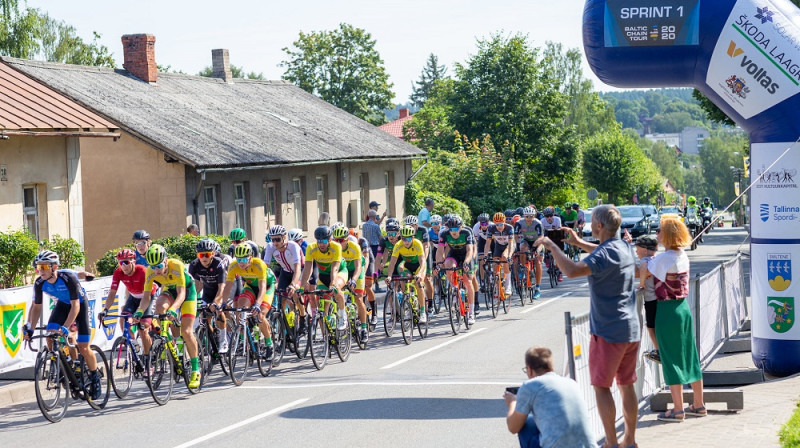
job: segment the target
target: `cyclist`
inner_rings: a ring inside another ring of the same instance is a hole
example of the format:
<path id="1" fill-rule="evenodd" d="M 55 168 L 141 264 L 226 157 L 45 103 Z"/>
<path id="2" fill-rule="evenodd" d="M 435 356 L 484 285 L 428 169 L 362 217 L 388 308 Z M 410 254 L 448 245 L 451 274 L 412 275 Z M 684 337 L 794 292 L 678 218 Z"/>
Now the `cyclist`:
<path id="1" fill-rule="evenodd" d="M 518 221 L 515 226 L 514 233 L 518 247 L 521 252 L 533 252 L 535 259 L 533 264 L 535 280 L 535 287 L 533 299 L 537 300 L 541 297 L 540 286 L 542 274 L 542 259 L 541 255 L 534 247 L 534 243 L 543 233 L 541 222 L 535 218 L 536 214 L 535 207 L 530 206 L 524 208 L 523 213 L 524 219 Z M 527 264 L 527 255 L 522 254 L 519 260 L 521 269 Z"/>
<path id="2" fill-rule="evenodd" d="M 196 243 L 196 251 L 197 257 L 189 264 L 188 271 L 194 281 L 196 291 L 202 291 L 202 299 L 211 311 L 215 312 L 224 306 L 224 285 L 229 265 L 227 257 L 218 256 L 220 246 L 216 241 L 209 239 L 204 239 Z M 218 313 L 216 318 L 219 330 L 218 341 L 218 353 L 224 353 L 228 352 L 227 323 L 224 313 Z M 211 328 L 211 317 L 208 317 L 208 328 Z"/>
<path id="3" fill-rule="evenodd" d="M 247 242 L 240 242 L 234 250 L 235 263 L 229 268 L 226 278 L 223 296 L 229 296 L 237 277 L 241 278 L 243 282 L 242 292 L 236 299 L 236 307 L 241 308 L 250 307 L 251 314 L 261 321 L 258 324 L 265 341 L 265 348 L 264 359 L 271 360 L 273 355 L 273 343 L 271 329 L 267 316 L 273 301 L 276 284 L 276 279 L 272 271 L 263 260 L 254 255 L 251 245 Z"/>
<path id="4" fill-rule="evenodd" d="M 72 339 L 67 328 L 71 327 L 73 323 L 77 324 L 77 341 L 78 350 L 83 357 L 90 371 L 91 393 L 93 399 L 100 399 L 101 391 L 100 371 L 94 354 L 89 347 L 91 340 L 91 329 L 89 323 L 89 305 L 86 299 L 86 293 L 80 285 L 78 277 L 75 271 L 64 269 L 58 269 L 59 257 L 54 251 L 44 250 L 37 254 L 34 260 L 34 265 L 39 275 L 34 282 L 34 299 L 29 312 L 30 320 L 23 327 L 23 337 L 29 341 L 33 334 L 34 325 L 38 321 L 42 310 L 43 292 L 57 299 L 46 328 L 47 332 L 59 332 L 65 337 Z M 71 357 L 76 358 L 76 354 L 71 350 Z M 48 347 L 51 347 L 51 341 L 47 340 Z"/>
<path id="5" fill-rule="evenodd" d="M 147 265 L 145 255 L 151 244 L 151 238 L 149 233 L 145 230 L 138 230 L 133 233 L 132 239 L 136 253 L 136 264 L 144 266 L 146 269 Z"/>
<path id="6" fill-rule="evenodd" d="M 418 232 L 412 227 L 407 225 L 402 227 L 400 231 L 401 237 L 401 244 L 396 244 L 393 249 L 389 266 L 389 275 L 386 281 L 387 285 L 391 285 L 391 277 L 398 274 L 398 262 L 402 258 L 405 270 L 411 272 L 417 285 L 419 304 L 419 319 L 421 323 L 427 322 L 425 291 L 422 287 L 426 276 L 426 264 L 427 260 L 422 242 L 414 235 Z"/>
<path id="7" fill-rule="evenodd" d="M 562 226 L 562 223 L 560 218 L 552 207 L 546 207 L 543 213 L 545 219 L 541 221 L 542 228 L 545 234 L 551 231 L 560 230 Z M 555 238 L 553 241 L 563 250 L 563 243 L 561 239 Z M 560 270 L 556 266 L 559 283 L 563 281 L 563 275 Z"/>
<path id="8" fill-rule="evenodd" d="M 709 197 L 704 197 L 703 202 L 701 206 L 701 208 L 710 208 L 712 212 L 714 211 L 715 207 L 713 203 L 711 202 Z"/>
<path id="9" fill-rule="evenodd" d="M 121 311 L 125 314 L 133 315 L 138 308 L 142 299 L 147 269 L 143 266 L 136 263 L 136 252 L 130 249 L 121 249 L 116 255 L 118 266 L 113 273 L 111 285 L 107 295 L 103 310 L 99 313 L 98 318 L 102 322 L 114 302 L 120 282 L 124 284 L 128 294 Z M 148 332 L 151 322 L 151 318 L 141 319 L 140 326 L 142 330 L 139 334 L 142 342 L 143 354 L 148 355 L 152 341 Z M 145 314 L 149 316 L 153 315 L 155 302 L 151 302 Z M 123 318 L 119 318 L 119 324 L 122 328 L 124 324 Z"/>
<path id="10" fill-rule="evenodd" d="M 134 314 L 134 322 L 137 323 L 141 320 L 145 310 L 150 306 L 153 283 L 161 284 L 161 292 L 155 303 L 155 311 L 159 314 L 167 314 L 173 321 L 179 317 L 176 310 L 180 310 L 180 332 L 190 357 L 192 371 L 188 387 L 194 389 L 200 386 L 200 378 L 197 342 L 194 335 L 193 329 L 196 313 L 196 292 L 194 283 L 183 262 L 178 259 L 167 259 L 167 254 L 164 247 L 154 243 L 147 251 L 146 256 L 148 266 L 143 295 L 139 307 Z"/>
<path id="11" fill-rule="evenodd" d="M 574 210 L 578 213 L 577 229 L 579 233 L 581 232 L 585 224 L 585 216 L 584 211 L 580 209 L 580 207 L 578 203 L 573 203 L 572 206 L 573 210 Z"/>
<path id="12" fill-rule="evenodd" d="M 573 229 L 576 229 L 578 224 L 578 213 L 576 208 L 570 203 L 565 204 L 564 217 L 564 225 Z"/>
<path id="13" fill-rule="evenodd" d="M 342 258 L 344 262 L 344 268 L 348 278 L 347 286 L 351 288 L 356 298 L 355 302 L 358 312 L 358 317 L 361 324 L 360 333 L 361 340 L 366 341 L 368 337 L 367 324 L 367 317 L 366 306 L 363 300 L 364 292 L 364 265 L 362 259 L 361 247 L 358 243 L 351 240 L 346 227 L 342 226 L 332 229 L 332 239 L 342 247 Z"/>
<path id="14" fill-rule="evenodd" d="M 234 254 L 235 247 L 239 244 L 245 242 L 249 244 L 252 250 L 253 256 L 258 257 L 260 254 L 260 249 L 258 245 L 254 242 L 250 240 L 247 240 L 246 232 L 241 228 L 235 228 L 230 231 L 229 238 L 231 240 L 231 244 L 228 249 L 228 255 L 233 258 Z"/>
<path id="15" fill-rule="evenodd" d="M 493 223 L 489 228 L 489 237 L 488 242 L 493 243 L 491 251 L 492 258 L 498 258 L 502 261 L 508 261 L 513 251 L 513 246 L 510 244 L 513 239 L 514 232 L 512 226 L 506 222 L 507 217 L 504 213 L 498 212 L 493 217 Z M 505 282 L 504 284 L 506 296 L 510 296 L 512 293 L 509 263 L 503 263 L 503 271 L 505 275 Z"/>
<path id="16" fill-rule="evenodd" d="M 475 321 L 475 311 L 473 305 L 475 301 L 475 291 L 472 279 L 474 272 L 472 268 L 475 257 L 475 249 L 473 235 L 471 231 L 467 228 L 462 227 L 463 223 L 462 219 L 457 216 L 451 216 L 446 223 L 448 229 L 440 234 L 439 250 L 437 252 L 438 257 L 437 262 L 444 262 L 445 268 L 460 268 L 462 271 L 462 279 L 466 290 L 467 300 L 469 307 L 469 314 L 468 321 L 471 326 Z"/>
<path id="17" fill-rule="evenodd" d="M 314 263 L 318 265 L 319 275 L 316 285 L 317 290 L 329 289 L 333 294 L 338 307 L 337 326 L 338 330 L 344 330 L 347 326 L 347 320 L 344 297 L 341 291 L 347 281 L 347 273 L 346 268 L 343 264 L 341 245 L 331 240 L 332 232 L 328 226 L 318 226 L 313 233 L 317 242 L 308 246 L 305 256 L 305 263 L 302 274 L 300 293 L 304 288 L 311 289 L 309 281 L 313 268 Z"/>
<path id="18" fill-rule="evenodd" d="M 307 325 L 305 317 L 306 313 L 305 307 L 302 306 L 298 296 L 294 296 L 294 291 L 300 287 L 300 278 L 303 265 L 305 261 L 299 244 L 289 239 L 287 230 L 281 224 L 270 227 L 267 237 L 269 242 L 263 254 L 263 262 L 268 263 L 273 261 L 279 264 L 280 268 L 277 285 L 277 291 L 287 293 L 287 297 L 294 297 L 295 307 L 301 319 L 298 329 L 300 335 L 305 334 Z M 281 307 L 285 308 L 289 305 L 282 302 Z"/>
<path id="19" fill-rule="evenodd" d="M 503 212 L 503 214 L 505 218 L 505 223 L 513 228 L 513 218 L 515 214 L 515 210 L 511 209 L 508 209 Z"/>
<path id="20" fill-rule="evenodd" d="M 368 241 L 362 237 L 358 239 L 362 254 L 362 265 L 366 265 L 365 273 L 364 277 L 366 294 L 370 305 L 370 308 L 373 312 L 371 318 L 370 324 L 374 325 L 377 324 L 377 310 L 375 302 L 376 300 L 375 293 L 373 289 L 374 273 L 376 265 L 374 255 Z"/>
<path id="21" fill-rule="evenodd" d="M 400 240 L 400 225 L 396 220 L 388 219 L 385 228 L 386 232 L 386 236 L 381 239 L 378 249 L 376 270 L 383 271 L 384 275 L 387 275 L 384 269 L 388 265 L 394 246 Z"/>
<path id="22" fill-rule="evenodd" d="M 486 244 L 489 237 L 489 230 L 490 222 L 489 224 L 490 216 L 486 213 L 481 213 L 478 217 L 478 221 L 473 228 L 473 237 L 477 244 L 477 254 L 478 260 L 481 260 L 484 256 Z M 480 292 L 484 292 L 483 282 L 485 269 L 483 263 L 478 263 L 479 270 L 479 274 L 481 281 Z"/>
<path id="23" fill-rule="evenodd" d="M 415 232 L 414 237 L 422 243 L 425 255 L 425 259 L 428 260 L 431 255 L 429 229 L 423 226 L 418 225 L 418 216 L 410 215 L 405 218 L 405 224 L 413 228 Z M 425 291 L 427 297 L 433 297 L 432 268 L 431 264 L 426 262 L 426 269 L 424 283 Z M 430 217 L 427 222 L 430 223 Z"/>

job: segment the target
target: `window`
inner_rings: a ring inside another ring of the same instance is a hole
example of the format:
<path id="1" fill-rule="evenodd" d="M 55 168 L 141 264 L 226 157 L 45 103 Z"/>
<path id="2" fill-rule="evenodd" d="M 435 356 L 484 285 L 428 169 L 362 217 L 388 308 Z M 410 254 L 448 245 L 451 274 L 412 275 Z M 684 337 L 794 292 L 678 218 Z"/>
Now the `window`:
<path id="1" fill-rule="evenodd" d="M 302 179 L 297 177 L 292 180 L 293 185 L 292 194 L 293 206 L 294 212 L 295 226 L 300 228 L 304 228 L 303 211 L 302 183 Z"/>
<path id="2" fill-rule="evenodd" d="M 246 203 L 245 190 L 245 185 L 242 183 L 234 183 L 234 199 L 235 217 L 236 221 L 235 223 L 236 227 L 241 228 L 247 233 L 248 232 L 247 225 L 247 215 L 248 211 Z"/>
<path id="3" fill-rule="evenodd" d="M 327 212 L 327 176 L 321 175 L 323 176 L 316 176 L 316 189 L 317 211 L 317 216 L 320 216 L 322 213 Z"/>
<path id="4" fill-rule="evenodd" d="M 385 197 L 385 206 L 388 216 L 395 216 L 394 211 L 394 178 L 393 171 L 384 171 Z"/>
<path id="5" fill-rule="evenodd" d="M 269 181 L 264 183 L 265 205 L 264 203 L 265 217 L 265 221 L 267 228 L 281 223 L 279 187 L 279 181 Z"/>
<path id="6" fill-rule="evenodd" d="M 216 191 L 214 186 L 206 186 L 204 189 L 204 200 L 205 222 L 205 234 L 218 234 L 217 222 L 218 222 L 217 212 Z"/>
<path id="7" fill-rule="evenodd" d="M 23 202 L 24 224 L 29 233 L 31 233 L 38 241 L 40 238 L 38 224 L 39 221 L 36 185 L 30 186 L 23 186 Z"/>

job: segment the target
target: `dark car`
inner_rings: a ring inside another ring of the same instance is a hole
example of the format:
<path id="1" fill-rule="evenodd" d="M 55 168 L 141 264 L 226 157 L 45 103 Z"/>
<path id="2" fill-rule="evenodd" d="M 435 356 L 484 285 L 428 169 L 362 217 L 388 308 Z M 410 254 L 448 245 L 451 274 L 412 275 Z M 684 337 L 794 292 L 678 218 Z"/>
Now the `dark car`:
<path id="1" fill-rule="evenodd" d="M 650 221 L 651 230 L 656 230 L 660 228 L 660 216 L 659 212 L 654 205 L 648 204 L 642 204 L 641 206 L 643 207 Z"/>
<path id="2" fill-rule="evenodd" d="M 633 205 L 631 206 L 624 206 L 618 207 L 622 217 L 621 232 L 625 232 L 626 228 L 633 238 L 646 234 L 651 234 L 651 225 L 650 220 L 645 210 L 642 206 Z"/>

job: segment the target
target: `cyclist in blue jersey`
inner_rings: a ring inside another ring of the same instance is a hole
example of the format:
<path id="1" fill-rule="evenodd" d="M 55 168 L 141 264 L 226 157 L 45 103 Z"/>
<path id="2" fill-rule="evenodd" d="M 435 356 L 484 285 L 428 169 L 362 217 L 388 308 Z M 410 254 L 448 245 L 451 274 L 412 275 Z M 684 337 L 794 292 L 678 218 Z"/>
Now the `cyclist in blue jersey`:
<path id="1" fill-rule="evenodd" d="M 140 265 L 146 268 L 148 265 L 145 258 L 145 255 L 151 244 L 151 237 L 149 233 L 145 230 L 138 230 L 133 233 L 132 239 L 134 246 L 136 254 L 136 265 Z"/>

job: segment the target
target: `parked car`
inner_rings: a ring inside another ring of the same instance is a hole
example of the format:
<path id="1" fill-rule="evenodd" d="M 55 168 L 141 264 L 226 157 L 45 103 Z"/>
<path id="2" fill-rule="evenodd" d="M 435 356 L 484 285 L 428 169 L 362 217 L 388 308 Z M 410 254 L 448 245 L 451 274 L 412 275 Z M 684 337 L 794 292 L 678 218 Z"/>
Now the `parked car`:
<path id="1" fill-rule="evenodd" d="M 660 216 L 666 214 L 676 214 L 679 216 L 683 216 L 683 210 L 677 207 L 673 206 L 664 206 L 659 209 L 659 214 Z"/>
<path id="2" fill-rule="evenodd" d="M 642 204 L 641 206 L 643 207 L 650 221 L 650 226 L 653 231 L 660 229 L 660 217 L 659 212 L 654 205 L 648 204 Z"/>
<path id="3" fill-rule="evenodd" d="M 645 210 L 642 206 L 634 205 L 629 206 L 622 206 L 618 207 L 622 217 L 621 232 L 624 232 L 626 228 L 633 238 L 646 234 L 651 234 L 651 225 L 650 220 Z"/>
<path id="4" fill-rule="evenodd" d="M 594 243 L 598 241 L 597 239 L 592 236 L 591 223 L 592 209 L 587 209 L 589 210 L 584 210 L 584 214 L 585 224 L 582 231 L 582 239 L 585 241 Z"/>

